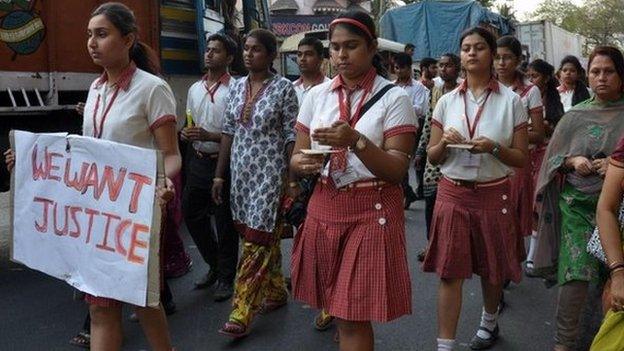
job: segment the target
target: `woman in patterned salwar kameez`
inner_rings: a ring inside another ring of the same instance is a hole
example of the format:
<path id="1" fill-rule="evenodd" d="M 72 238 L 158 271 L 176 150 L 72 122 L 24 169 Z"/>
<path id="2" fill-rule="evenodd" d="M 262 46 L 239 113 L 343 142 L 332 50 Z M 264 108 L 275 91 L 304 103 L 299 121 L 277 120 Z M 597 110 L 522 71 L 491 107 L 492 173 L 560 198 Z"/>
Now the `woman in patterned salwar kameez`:
<path id="1" fill-rule="evenodd" d="M 232 311 L 228 320 L 219 332 L 230 337 L 239 338 L 248 334 L 251 321 L 255 314 L 270 311 L 285 305 L 287 301 L 287 291 L 281 269 L 280 237 L 284 227 L 279 219 L 282 198 L 286 187 L 288 163 L 295 139 L 295 126 L 298 109 L 297 97 L 291 82 L 271 72 L 271 66 L 277 51 L 277 43 L 274 35 L 266 30 L 254 30 L 247 35 L 243 50 L 244 63 L 250 73 L 232 85 L 225 115 L 218 166 L 213 183 L 213 200 L 220 204 L 222 191 L 231 191 L 231 207 L 235 225 L 242 238 L 242 251 L 236 277 Z M 231 189 L 222 189 L 229 164 L 231 175 Z"/>
<path id="2" fill-rule="evenodd" d="M 596 207 L 609 159 L 624 131 L 624 99 L 622 94 L 624 78 L 624 59 L 619 50 L 612 47 L 596 47 L 589 59 L 589 82 L 596 96 L 575 106 L 565 114 L 557 126 L 549 143 L 540 172 L 537 189 L 539 223 L 538 228 L 539 234 L 534 262 L 535 268 L 539 270 L 548 267 L 557 267 L 557 276 L 559 287 L 556 324 L 555 351 L 565 351 L 574 349 L 579 331 L 579 318 L 582 311 L 590 282 L 599 283 L 602 278 L 603 269 L 598 261 L 587 252 L 586 247 L 595 226 Z"/>

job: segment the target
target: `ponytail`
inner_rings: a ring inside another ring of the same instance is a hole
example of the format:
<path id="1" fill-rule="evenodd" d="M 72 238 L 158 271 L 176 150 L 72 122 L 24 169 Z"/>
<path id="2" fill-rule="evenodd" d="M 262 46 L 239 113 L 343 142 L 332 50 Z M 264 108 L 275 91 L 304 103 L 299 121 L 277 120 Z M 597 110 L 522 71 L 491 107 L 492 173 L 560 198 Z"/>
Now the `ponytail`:
<path id="1" fill-rule="evenodd" d="M 587 87 L 582 79 L 578 79 L 580 80 L 577 80 L 572 99 L 572 106 L 573 106 L 590 98 L 590 95 L 588 91 Z"/>
<path id="2" fill-rule="evenodd" d="M 554 75 L 554 67 L 547 62 L 541 59 L 537 59 L 529 64 L 529 67 L 541 75 L 545 78 L 545 84 L 543 94 L 543 99 L 545 110 L 545 120 L 554 127 L 559 121 L 564 114 L 564 110 L 557 87 L 558 83 Z"/>
<path id="3" fill-rule="evenodd" d="M 556 81 L 555 77 L 551 75 L 548 79 L 545 86 L 543 99 L 545 107 L 545 119 L 554 128 L 558 123 L 564 113 L 564 109 L 561 100 L 557 87 L 558 82 Z"/>
<path id="4" fill-rule="evenodd" d="M 375 69 L 377 74 L 387 79 L 389 75 L 385 65 L 384 66 L 383 57 L 378 53 L 376 53 L 373 58 L 372 64 Z"/>
<path id="5" fill-rule="evenodd" d="M 156 75 L 160 75 L 161 69 L 158 58 L 156 54 L 153 49 L 143 42 L 137 40 L 131 49 L 129 54 L 130 56 L 130 60 L 134 62 L 138 68 L 151 74 Z"/>
<path id="6" fill-rule="evenodd" d="M 161 70 L 157 54 L 146 44 L 138 40 L 138 28 L 135 15 L 131 9 L 122 3 L 116 2 L 108 2 L 99 6 L 92 12 L 91 17 L 103 15 L 120 31 L 123 36 L 134 34 L 137 39 L 129 51 L 129 59 L 134 62 L 138 68 L 154 75 L 159 75 Z"/>

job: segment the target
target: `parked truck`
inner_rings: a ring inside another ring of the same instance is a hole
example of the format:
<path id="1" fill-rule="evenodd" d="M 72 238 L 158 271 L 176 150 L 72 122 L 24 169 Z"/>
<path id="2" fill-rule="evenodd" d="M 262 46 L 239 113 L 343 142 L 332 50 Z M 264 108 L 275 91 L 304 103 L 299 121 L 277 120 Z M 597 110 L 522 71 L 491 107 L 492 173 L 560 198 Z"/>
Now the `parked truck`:
<path id="1" fill-rule="evenodd" d="M 548 21 L 534 21 L 518 24 L 516 33 L 517 37 L 528 53 L 530 60 L 538 59 L 543 59 L 557 67 L 566 55 L 573 55 L 582 60 L 585 56 L 586 38 L 579 34 L 569 32 L 559 27 Z"/>
<path id="2" fill-rule="evenodd" d="M 87 52 L 87 26 L 92 10 L 106 1 L 102 0 L 0 0 L 0 153 L 8 147 L 8 130 L 13 129 L 22 129 L 40 132 L 47 131 L 66 131 L 80 133 L 83 118 L 73 111 L 77 102 L 85 101 L 90 84 L 103 70 L 93 64 Z M 188 88 L 203 72 L 203 53 L 207 36 L 218 31 L 237 31 L 235 23 L 244 23 L 243 32 L 255 27 L 268 27 L 268 7 L 265 0 L 243 0 L 239 13 L 242 18 L 234 20 L 236 0 L 117 0 L 127 5 L 134 11 L 139 27 L 139 38 L 159 54 L 163 77 L 169 82 L 176 96 L 179 115 L 183 112 Z M 6 178 L 4 167 L 0 165 L 0 190 Z"/>

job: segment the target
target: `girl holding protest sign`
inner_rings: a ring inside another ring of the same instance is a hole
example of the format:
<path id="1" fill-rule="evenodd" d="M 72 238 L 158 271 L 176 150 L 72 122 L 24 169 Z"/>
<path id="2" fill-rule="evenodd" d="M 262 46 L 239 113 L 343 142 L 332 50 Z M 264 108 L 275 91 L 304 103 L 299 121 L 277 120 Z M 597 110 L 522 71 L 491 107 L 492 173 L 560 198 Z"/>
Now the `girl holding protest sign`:
<path id="1" fill-rule="evenodd" d="M 174 196 L 173 185 L 170 180 L 180 172 L 181 160 L 177 142 L 176 130 L 175 101 L 172 91 L 166 82 L 154 75 L 159 70 L 150 48 L 138 41 L 138 30 L 133 12 L 121 3 L 105 3 L 98 7 L 92 14 L 87 31 L 88 36 L 87 49 L 94 63 L 104 68 L 104 73 L 91 85 L 84 111 L 83 135 L 94 137 L 145 148 L 158 148 L 164 156 L 167 186 L 158 188 L 157 195 L 162 206 Z M 122 303 L 111 299 L 87 295 L 85 299 L 90 304 L 91 324 L 91 350 L 120 350 L 122 342 Z M 152 350 L 172 350 L 165 313 L 162 308 L 136 307 L 136 311 Z M 6 160 L 9 170 L 14 167 L 15 153 L 8 151 Z"/>
<path id="2" fill-rule="evenodd" d="M 180 171 L 181 163 L 176 134 L 175 99 L 172 92 L 166 82 L 154 75 L 158 70 L 155 58 L 150 48 L 138 41 L 138 30 L 135 17 L 130 9 L 120 3 L 105 3 L 97 8 L 93 13 L 87 29 L 88 37 L 87 48 L 95 64 L 102 66 L 105 71 L 91 86 L 85 108 L 83 134 L 146 148 L 157 148 L 163 152 L 167 178 L 173 178 Z M 110 299 L 87 296 L 86 300 L 91 304 L 90 310 L 92 319 L 91 334 L 91 350 L 115 350 L 120 348 L 122 340 L 121 319 L 121 303 Z M 162 308 L 137 307 L 136 311 L 152 349 L 157 350 L 171 350 L 171 345 L 166 318 Z M 167 189 L 160 191 L 161 198 L 167 202 L 173 197 L 172 183 L 168 181 Z"/>

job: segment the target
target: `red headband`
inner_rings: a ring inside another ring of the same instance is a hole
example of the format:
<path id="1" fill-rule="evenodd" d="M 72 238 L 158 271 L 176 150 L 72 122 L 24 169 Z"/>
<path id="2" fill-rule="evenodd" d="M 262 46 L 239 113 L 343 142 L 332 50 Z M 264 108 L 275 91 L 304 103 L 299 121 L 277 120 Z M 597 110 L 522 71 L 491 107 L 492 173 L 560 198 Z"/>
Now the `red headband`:
<path id="1" fill-rule="evenodd" d="M 366 33 L 369 37 L 369 38 L 374 39 L 374 37 L 370 31 L 367 26 L 366 26 L 362 23 L 354 19 L 348 18 L 337 18 L 330 23 L 330 28 L 338 24 L 343 23 L 354 25 Z"/>

